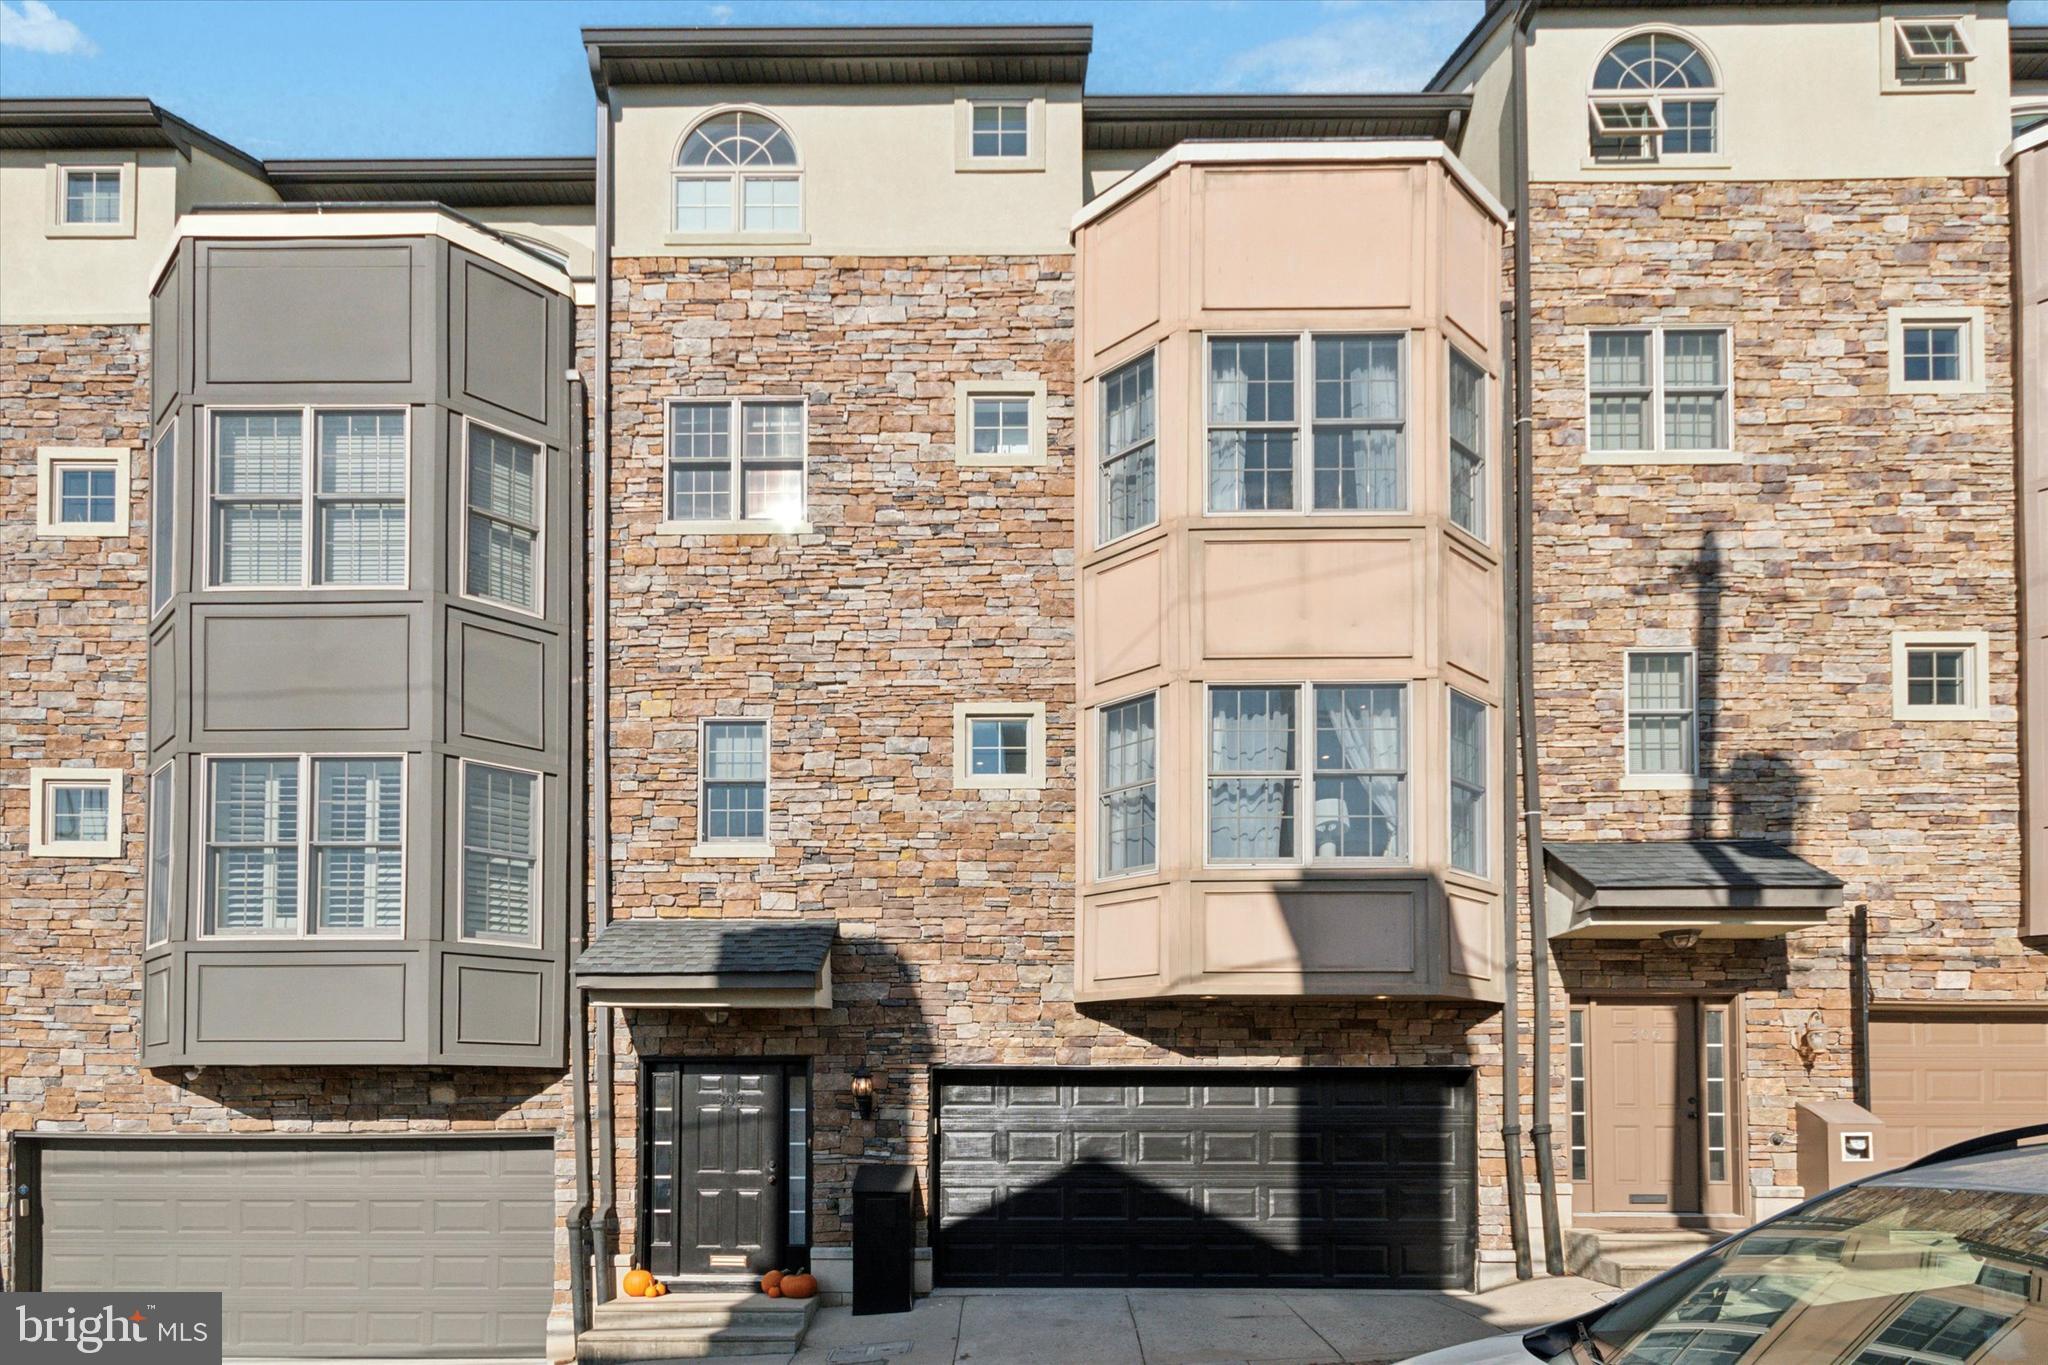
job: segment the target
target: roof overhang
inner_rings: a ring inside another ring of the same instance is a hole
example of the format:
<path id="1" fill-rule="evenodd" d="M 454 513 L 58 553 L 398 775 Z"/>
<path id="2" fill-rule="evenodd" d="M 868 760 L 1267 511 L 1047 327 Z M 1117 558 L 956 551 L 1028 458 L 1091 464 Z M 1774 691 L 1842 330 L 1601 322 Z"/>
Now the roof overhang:
<path id="1" fill-rule="evenodd" d="M 1770 938 L 1825 924 L 1831 911 L 1843 904 L 1843 884 L 1832 875 L 1781 848 L 1761 840 L 1616 842 L 1566 844 L 1546 850 L 1548 933 L 1551 939 L 1595 938 L 1642 939 L 1662 936 L 1712 938 Z"/>
<path id="2" fill-rule="evenodd" d="M 2011 79 L 2015 81 L 2048 81 L 2048 26 L 2014 26 L 2009 31 L 2008 41 Z"/>
<path id="3" fill-rule="evenodd" d="M 613 921 L 572 965 L 573 982 L 589 1003 L 630 1008 L 716 1010 L 749 1009 L 829 1009 L 832 1004 L 831 948 L 837 929 L 835 921 L 779 920 L 638 919 Z"/>
<path id="4" fill-rule="evenodd" d="M 340 201 L 367 202 L 437 202 L 457 208 L 542 206 L 546 205 L 587 206 L 595 203 L 595 160 L 590 157 L 554 157 L 546 158 L 375 158 L 270 160 L 263 165 L 270 182 L 285 202 Z"/>
<path id="5" fill-rule="evenodd" d="M 1162 149 L 1193 139 L 1277 140 L 1282 139 L 1429 139 L 1458 148 L 1471 103 L 1469 94 L 1397 93 L 1387 94 L 1175 95 L 1110 95 L 1085 97 L 1083 104 L 1085 146 L 1092 150 Z"/>
<path id="6" fill-rule="evenodd" d="M 764 84 L 1083 83 L 1092 42 L 1091 25 L 1065 25 L 587 28 L 582 34 L 594 87 L 601 96 L 614 85 Z"/>
<path id="7" fill-rule="evenodd" d="M 46 150 L 170 148 L 189 158 L 196 147 L 260 180 L 265 174 L 263 162 L 143 98 L 13 98 L 0 100 L 0 150 Z"/>

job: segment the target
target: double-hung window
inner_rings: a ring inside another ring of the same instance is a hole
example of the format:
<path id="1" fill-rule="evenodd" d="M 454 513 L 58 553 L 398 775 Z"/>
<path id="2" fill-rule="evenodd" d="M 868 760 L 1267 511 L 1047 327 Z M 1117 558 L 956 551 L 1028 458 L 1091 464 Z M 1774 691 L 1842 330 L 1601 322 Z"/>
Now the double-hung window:
<path id="1" fill-rule="evenodd" d="M 1407 855 L 1406 689 L 1398 684 L 1212 687 L 1209 691 L 1208 795 L 1210 861 L 1215 862 L 1339 862 L 1399 859 Z M 1313 725 L 1313 748 L 1300 743 L 1300 720 L 1305 692 Z M 1309 837 L 1304 842 L 1299 830 L 1304 785 L 1310 794 Z"/>
<path id="2" fill-rule="evenodd" d="M 175 765 L 167 762 L 155 770 L 150 777 L 145 813 L 147 837 L 148 864 L 146 871 L 146 946 L 153 946 L 168 940 L 173 887 L 174 801 Z"/>
<path id="3" fill-rule="evenodd" d="M 213 935 L 397 935 L 403 928 L 404 834 L 404 760 L 394 756 L 262 756 L 207 759 L 207 865 L 206 930 Z"/>
<path id="4" fill-rule="evenodd" d="M 1274 511 L 1395 511 L 1406 506 L 1404 339 L 1397 334 L 1258 337 L 1217 336 L 1209 338 L 1207 378 L 1207 511 L 1219 514 Z M 1298 359 L 1305 344 L 1310 358 L 1310 392 L 1303 404 Z M 1308 478 L 1302 478 L 1301 450 L 1311 451 Z"/>
<path id="5" fill-rule="evenodd" d="M 407 414 L 401 410 L 322 410 L 304 409 L 216 410 L 211 415 L 211 582 L 214 587 L 405 586 L 407 575 Z M 169 503 L 168 479 L 160 484 L 160 511 Z M 164 456 L 171 432 L 157 446 Z"/>
<path id="6" fill-rule="evenodd" d="M 1697 766 L 1697 692 L 1694 654 L 1688 651 L 1637 650 L 1627 653 L 1625 693 L 1627 776 L 1657 783 L 1674 782 L 1689 785 Z"/>
<path id="7" fill-rule="evenodd" d="M 170 602 L 174 589 L 173 578 L 177 468 L 177 427 L 167 426 L 156 440 L 150 466 L 150 485 L 149 566 L 151 611 L 152 617 Z"/>
<path id="8" fill-rule="evenodd" d="M 1482 540 L 1487 536 L 1488 491 L 1487 487 L 1485 373 L 1453 347 L 1449 353 L 1448 432 L 1449 460 L 1449 510 L 1452 523 Z"/>
<path id="9" fill-rule="evenodd" d="M 1107 707 L 1101 710 L 1100 871 L 1105 878 L 1155 869 L 1157 865 L 1157 793 L 1158 759 L 1156 694 L 1149 694 Z"/>
<path id="10" fill-rule="evenodd" d="M 465 595 L 522 611 L 539 613 L 543 599 L 541 556 L 543 493 L 543 447 L 472 422 L 467 425 L 465 465 Z"/>
<path id="11" fill-rule="evenodd" d="M 535 773 L 466 760 L 462 765 L 462 938 L 515 943 L 537 943 L 541 812 L 541 778 Z"/>
<path id="12" fill-rule="evenodd" d="M 1099 382 L 1102 405 L 1098 543 L 1105 544 L 1157 523 L 1156 399 L 1154 354 L 1149 352 L 1105 375 Z"/>
<path id="13" fill-rule="evenodd" d="M 1449 861 L 1453 868 L 1479 876 L 1487 875 L 1489 863 L 1487 833 L 1488 753 L 1487 706 L 1453 689 L 1449 694 L 1448 759 L 1450 795 Z"/>
<path id="14" fill-rule="evenodd" d="M 704 846 L 762 846 L 768 842 L 768 726 L 764 720 L 724 719 L 703 722 L 700 745 L 700 839 Z"/>
<path id="15" fill-rule="evenodd" d="M 1729 333 L 1723 328 L 1634 328 L 1592 330 L 1587 337 L 1588 411 L 1587 448 L 1593 458 L 1664 457 L 1679 460 L 1726 455 L 1732 450 Z"/>
<path id="16" fill-rule="evenodd" d="M 669 523 L 725 523 L 748 520 L 791 529 L 804 522 L 807 445 L 805 403 L 801 400 L 757 398 L 677 401 L 669 404 Z"/>
<path id="17" fill-rule="evenodd" d="M 1959 87 L 1968 84 L 1969 64 L 1975 56 L 1962 20 L 1958 18 L 1898 19 L 1893 20 L 1894 44 L 1894 78 L 1899 88 Z"/>

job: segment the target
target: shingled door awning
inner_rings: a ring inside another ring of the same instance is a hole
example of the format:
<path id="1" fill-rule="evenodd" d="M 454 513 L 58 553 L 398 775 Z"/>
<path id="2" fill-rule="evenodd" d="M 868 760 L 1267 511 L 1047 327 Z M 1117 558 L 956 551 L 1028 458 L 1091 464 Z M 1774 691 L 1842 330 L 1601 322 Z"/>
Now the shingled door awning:
<path id="1" fill-rule="evenodd" d="M 1825 923 L 1830 910 L 1843 903 L 1843 882 L 1832 874 L 1766 839 L 1555 842 L 1546 845 L 1550 938 L 1640 938 L 1695 931 L 1702 937 L 1766 938 Z"/>
<path id="2" fill-rule="evenodd" d="M 591 1003 L 629 1007 L 718 1009 L 751 1008 L 825 1009 L 831 1006 L 830 952 L 837 933 L 836 920 L 627 919 L 606 926 L 573 965 L 574 979 Z"/>

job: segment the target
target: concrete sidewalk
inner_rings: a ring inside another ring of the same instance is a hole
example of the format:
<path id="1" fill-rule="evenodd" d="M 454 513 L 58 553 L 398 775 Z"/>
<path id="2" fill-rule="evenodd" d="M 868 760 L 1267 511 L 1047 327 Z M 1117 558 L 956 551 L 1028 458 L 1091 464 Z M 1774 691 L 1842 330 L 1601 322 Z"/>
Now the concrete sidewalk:
<path id="1" fill-rule="evenodd" d="M 1620 1292 L 1576 1278 L 1522 1282 L 1482 1295 L 1443 1292 L 1134 1290 L 1126 1291 L 944 1291 L 918 1302 L 910 1314 L 854 1318 L 844 1306 L 821 1310 L 796 1356 L 759 1357 L 758 1365 L 1116 1365 L 1211 1365 L 1398 1361 L 1410 1355 L 1504 1331 L 1523 1329 L 1583 1311 Z M 749 1365 L 752 1357 L 724 1364 Z"/>

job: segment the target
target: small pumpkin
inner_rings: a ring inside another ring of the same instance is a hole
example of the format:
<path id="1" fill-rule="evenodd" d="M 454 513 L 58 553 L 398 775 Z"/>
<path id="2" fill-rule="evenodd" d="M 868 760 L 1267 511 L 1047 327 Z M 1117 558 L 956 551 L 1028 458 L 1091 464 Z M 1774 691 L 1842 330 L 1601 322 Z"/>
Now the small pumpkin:
<path id="1" fill-rule="evenodd" d="M 807 1272 L 785 1277 L 780 1286 L 784 1297 L 801 1300 L 815 1296 L 818 1288 L 816 1278 Z"/>
<path id="2" fill-rule="evenodd" d="M 624 1278 L 622 1286 L 625 1295 L 637 1297 L 646 1295 L 650 1286 L 656 1282 L 650 1272 L 643 1268 L 633 1267 Z"/>
<path id="3" fill-rule="evenodd" d="M 771 1298 L 779 1298 L 784 1297 L 784 1291 L 779 1283 L 768 1287 L 763 1290 L 764 1295 Z"/>
<path id="4" fill-rule="evenodd" d="M 646 1296 L 659 1298 L 667 1295 L 669 1291 L 665 1283 L 656 1279 L 646 1292 Z"/>
<path id="5" fill-rule="evenodd" d="M 760 1282 L 760 1288 L 763 1293 L 772 1296 L 776 1296 L 778 1292 L 778 1287 L 785 1274 L 780 1270 L 770 1270 L 763 1275 Z"/>

